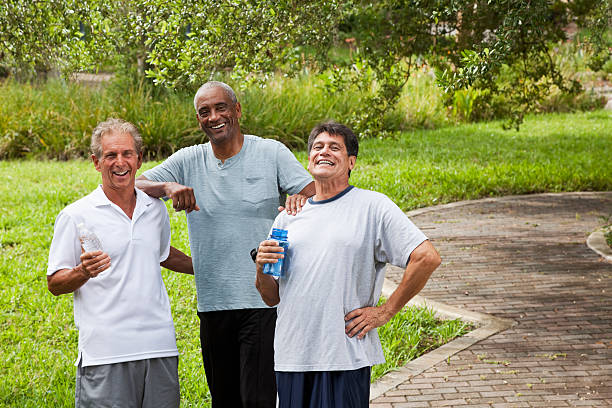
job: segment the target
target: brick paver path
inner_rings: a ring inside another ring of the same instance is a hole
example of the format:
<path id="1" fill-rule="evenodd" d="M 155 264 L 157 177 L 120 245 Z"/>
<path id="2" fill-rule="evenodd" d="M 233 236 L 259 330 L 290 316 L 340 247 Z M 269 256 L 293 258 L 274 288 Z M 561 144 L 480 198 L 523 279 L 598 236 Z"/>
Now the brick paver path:
<path id="1" fill-rule="evenodd" d="M 584 244 L 588 234 L 606 222 L 600 217 L 612 215 L 612 192 L 602 193 L 574 193 L 521 196 L 471 202 L 462 205 L 433 207 L 410 217 L 432 240 L 442 255 L 443 262 L 421 293 L 426 298 L 474 311 L 514 320 L 519 324 L 474 345 L 402 384 L 373 401 L 371 407 L 381 408 L 454 406 L 469 407 L 612 407 L 612 264 L 604 262 Z M 387 275 L 397 284 L 400 277 Z"/>

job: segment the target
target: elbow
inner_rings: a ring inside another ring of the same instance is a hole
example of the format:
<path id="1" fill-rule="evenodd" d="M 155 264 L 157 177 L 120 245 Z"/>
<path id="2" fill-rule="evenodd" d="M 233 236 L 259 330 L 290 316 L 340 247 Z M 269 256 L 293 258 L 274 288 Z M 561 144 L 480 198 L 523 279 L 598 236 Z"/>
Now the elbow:
<path id="1" fill-rule="evenodd" d="M 432 266 L 432 270 L 434 270 L 440 266 L 442 261 L 442 260 L 438 252 L 434 250 L 434 253 L 431 255 L 430 264 Z"/>
<path id="2" fill-rule="evenodd" d="M 440 266 L 441 262 L 441 258 L 437 251 L 433 250 L 427 256 L 425 261 L 428 266 L 429 272 L 430 270 L 430 275 Z"/>
<path id="3" fill-rule="evenodd" d="M 50 293 L 56 297 L 62 294 L 63 293 L 50 282 L 49 281 L 47 286 Z"/>
<path id="4" fill-rule="evenodd" d="M 47 278 L 47 285 L 48 291 L 56 297 L 64 293 L 61 289 L 61 288 L 57 283 L 57 281 L 55 281 L 55 275 L 48 275 Z"/>
<path id="5" fill-rule="evenodd" d="M 441 263 L 441 258 L 438 252 L 432 247 L 430 250 L 423 254 L 420 260 L 419 259 L 419 264 L 422 265 L 422 270 L 427 273 L 428 277 L 432 274 L 434 270 L 438 268 Z"/>
<path id="6" fill-rule="evenodd" d="M 274 293 L 270 294 L 264 287 L 264 286 L 259 279 L 256 279 L 255 286 L 259 293 L 262 300 L 267 306 L 272 307 L 277 305 L 280 301 L 279 295 Z"/>
<path id="7" fill-rule="evenodd" d="M 278 305 L 279 301 L 277 301 L 270 299 L 264 298 L 262 295 L 262 298 L 265 304 L 270 307 L 274 307 L 274 306 Z"/>

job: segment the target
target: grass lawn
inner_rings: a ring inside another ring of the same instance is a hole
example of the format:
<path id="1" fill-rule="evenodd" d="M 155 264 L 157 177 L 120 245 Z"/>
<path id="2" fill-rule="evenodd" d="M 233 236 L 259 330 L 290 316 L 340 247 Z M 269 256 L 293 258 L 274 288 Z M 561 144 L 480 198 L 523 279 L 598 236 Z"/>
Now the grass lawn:
<path id="1" fill-rule="evenodd" d="M 499 123 L 479 124 L 401 134 L 394 140 L 368 140 L 361 143 L 361 152 L 350 181 L 356 186 L 380 191 L 388 195 L 405 210 L 441 203 L 496 195 L 585 190 L 612 190 L 612 116 L 608 111 L 529 117 L 519 132 L 501 130 Z M 46 262 L 55 216 L 65 206 L 93 190 L 99 181 L 99 175 L 88 161 L 0 161 L 0 193 L 4 198 L 0 204 L 0 282 L 3 288 L 0 298 L 2 359 L 0 363 L 0 406 L 13 407 L 72 406 L 74 390 L 74 362 L 77 346 L 77 335 L 72 316 L 72 298 L 68 296 L 53 297 L 46 289 Z M 181 357 L 180 368 L 182 407 L 208 407 L 198 339 L 198 324 L 195 309 L 195 294 L 191 277 L 164 272 L 164 278 L 170 295 Z M 187 232 L 183 215 L 171 212 L 174 246 L 188 252 Z M 421 318 L 406 317 L 393 324 L 395 333 L 408 322 Z M 400 343 L 410 335 L 389 340 L 389 344 Z M 298 157 L 305 163 L 306 152 L 298 152 Z M 157 164 L 145 163 L 143 170 Z M 427 336 L 436 337 L 431 331 Z"/>

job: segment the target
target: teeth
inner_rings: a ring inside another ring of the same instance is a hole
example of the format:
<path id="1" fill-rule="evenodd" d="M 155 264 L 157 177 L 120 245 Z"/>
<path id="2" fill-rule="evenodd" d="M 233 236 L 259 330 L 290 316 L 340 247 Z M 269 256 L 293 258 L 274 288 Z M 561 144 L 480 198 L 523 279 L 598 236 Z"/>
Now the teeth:
<path id="1" fill-rule="evenodd" d="M 213 129 L 218 129 L 223 127 L 226 125 L 223 123 L 220 124 L 215 126 L 212 126 Z"/>
<path id="2" fill-rule="evenodd" d="M 322 160 L 317 163 L 319 164 L 325 164 L 332 165 L 334 164 L 330 161 L 324 160 Z"/>
<path id="3" fill-rule="evenodd" d="M 125 170 L 125 171 L 121 173 L 119 172 L 114 172 L 115 175 L 122 176 L 126 175 L 128 172 L 128 170 Z"/>

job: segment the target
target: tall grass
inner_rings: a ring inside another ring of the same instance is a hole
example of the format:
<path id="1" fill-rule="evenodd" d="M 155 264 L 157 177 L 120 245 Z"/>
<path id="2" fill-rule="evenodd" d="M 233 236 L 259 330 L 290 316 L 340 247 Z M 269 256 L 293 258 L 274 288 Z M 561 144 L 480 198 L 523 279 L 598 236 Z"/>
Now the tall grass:
<path id="1" fill-rule="evenodd" d="M 193 109 L 188 107 L 186 94 L 167 92 L 154 93 L 152 89 L 142 84 L 132 84 L 123 91 L 113 87 L 104 88 L 82 86 L 78 84 L 56 80 L 40 84 L 25 84 L 8 81 L 0 83 L 0 158 L 27 156 L 32 154 L 52 158 L 64 159 L 88 156 L 88 148 L 91 132 L 97 123 L 110 117 L 119 117 L 134 123 L 140 130 L 150 158 L 168 154 L 182 146 L 182 140 L 199 134 L 194 117 Z"/>

